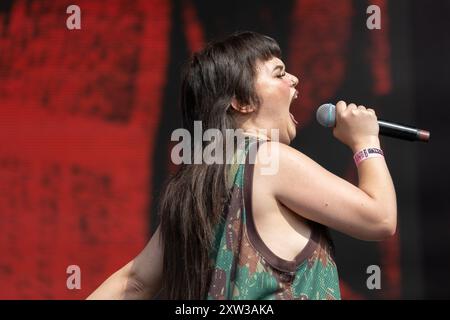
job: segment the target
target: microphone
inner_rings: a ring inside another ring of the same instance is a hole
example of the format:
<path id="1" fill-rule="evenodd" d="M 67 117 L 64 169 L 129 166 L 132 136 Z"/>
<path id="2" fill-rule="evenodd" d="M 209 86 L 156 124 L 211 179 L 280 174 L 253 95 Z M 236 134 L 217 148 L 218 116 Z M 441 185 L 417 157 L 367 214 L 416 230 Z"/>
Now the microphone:
<path id="1" fill-rule="evenodd" d="M 399 139 L 411 141 L 417 141 L 428 142 L 430 138 L 430 132 L 426 130 L 419 129 L 401 124 L 388 122 L 380 119 L 378 119 L 379 129 L 379 134 Z M 327 127 L 334 127 L 336 120 L 336 114 L 335 105 L 330 103 L 326 103 L 319 107 L 316 113 L 316 119 L 322 126 Z"/>

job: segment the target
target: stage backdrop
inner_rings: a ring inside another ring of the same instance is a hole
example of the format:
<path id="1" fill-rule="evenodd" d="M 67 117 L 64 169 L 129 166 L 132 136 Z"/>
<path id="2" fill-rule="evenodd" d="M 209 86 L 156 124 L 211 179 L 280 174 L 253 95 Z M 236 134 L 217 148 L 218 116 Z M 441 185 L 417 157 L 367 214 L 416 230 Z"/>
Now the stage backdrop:
<path id="1" fill-rule="evenodd" d="M 166 178 L 174 169 L 170 162 L 170 133 L 181 126 L 178 104 L 181 66 L 191 52 L 200 49 L 208 41 L 237 30 L 253 30 L 270 35 L 280 43 L 288 71 L 298 76 L 300 96 L 291 109 L 301 125 L 293 145 L 336 174 L 356 184 L 357 176 L 350 149 L 333 138 L 331 132 L 317 125 L 314 116 L 317 105 L 342 99 L 373 107 L 380 118 L 419 125 L 432 131 L 432 141 L 428 146 L 382 138 L 382 146 L 397 189 L 399 221 L 397 235 L 384 242 L 364 242 L 333 232 L 343 298 L 354 299 L 449 297 L 449 201 L 444 191 L 449 175 L 438 155 L 445 157 L 449 152 L 440 145 L 450 113 L 442 106 L 449 103 L 449 93 L 443 84 L 448 78 L 448 64 L 440 64 L 449 53 L 448 24 L 445 13 L 450 11 L 448 2 L 437 1 L 427 7 L 417 1 L 360 0 L 222 1 L 178 0 L 51 1 L 1 0 L 0 9 L 0 299 L 83 299 L 111 274 L 140 252 L 157 226 L 156 201 Z M 371 30 L 366 26 L 368 5 L 377 5 L 381 12 L 381 30 Z M 378 265 L 381 271 L 381 289 L 370 290 L 367 286 L 367 267 Z M 75 4 L 81 9 L 81 29 L 67 29 L 68 7 Z M 81 271 L 80 288 L 67 286 L 73 265 Z M 428 102 L 434 102 L 438 115 L 430 115 Z"/>

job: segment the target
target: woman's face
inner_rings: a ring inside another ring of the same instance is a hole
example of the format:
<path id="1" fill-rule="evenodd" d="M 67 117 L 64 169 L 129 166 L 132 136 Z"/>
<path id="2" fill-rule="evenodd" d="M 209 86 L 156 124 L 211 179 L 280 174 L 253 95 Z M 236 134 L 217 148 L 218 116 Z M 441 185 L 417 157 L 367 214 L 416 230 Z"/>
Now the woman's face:
<path id="1" fill-rule="evenodd" d="M 298 92 L 295 87 L 298 83 L 298 79 L 294 76 L 286 72 L 284 63 L 278 58 L 275 57 L 267 61 L 257 63 L 257 76 L 255 80 L 255 89 L 257 94 L 260 99 L 260 106 L 252 108 L 248 119 L 242 124 L 243 130 L 251 130 L 266 129 L 270 139 L 271 129 L 279 129 L 279 141 L 288 144 L 296 135 L 296 122 L 293 116 L 289 111 L 292 100 L 297 98 Z"/>

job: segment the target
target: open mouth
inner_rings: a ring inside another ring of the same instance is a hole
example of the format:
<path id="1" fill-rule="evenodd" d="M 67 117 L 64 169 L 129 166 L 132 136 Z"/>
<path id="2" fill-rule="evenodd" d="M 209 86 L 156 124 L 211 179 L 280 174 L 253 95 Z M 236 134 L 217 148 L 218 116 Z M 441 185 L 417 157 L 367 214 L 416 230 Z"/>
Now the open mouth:
<path id="1" fill-rule="evenodd" d="M 295 90 L 295 91 L 291 98 L 290 104 L 292 104 L 294 100 L 295 100 L 297 99 L 299 94 L 298 90 Z"/>
<path id="2" fill-rule="evenodd" d="M 295 90 L 295 92 L 291 100 L 291 105 L 293 101 L 294 100 L 298 98 L 298 90 Z M 298 125 L 298 122 L 294 117 L 292 113 L 289 113 L 290 116 L 295 125 Z"/>

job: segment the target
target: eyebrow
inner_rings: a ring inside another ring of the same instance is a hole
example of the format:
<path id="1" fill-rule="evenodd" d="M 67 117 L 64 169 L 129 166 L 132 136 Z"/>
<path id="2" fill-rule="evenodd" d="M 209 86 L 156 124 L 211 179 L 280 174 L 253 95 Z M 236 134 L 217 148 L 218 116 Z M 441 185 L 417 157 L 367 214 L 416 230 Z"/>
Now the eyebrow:
<path id="1" fill-rule="evenodd" d="M 281 70 L 285 69 L 284 68 L 284 66 L 282 65 L 276 65 L 273 70 L 273 72 L 278 69 Z"/>

